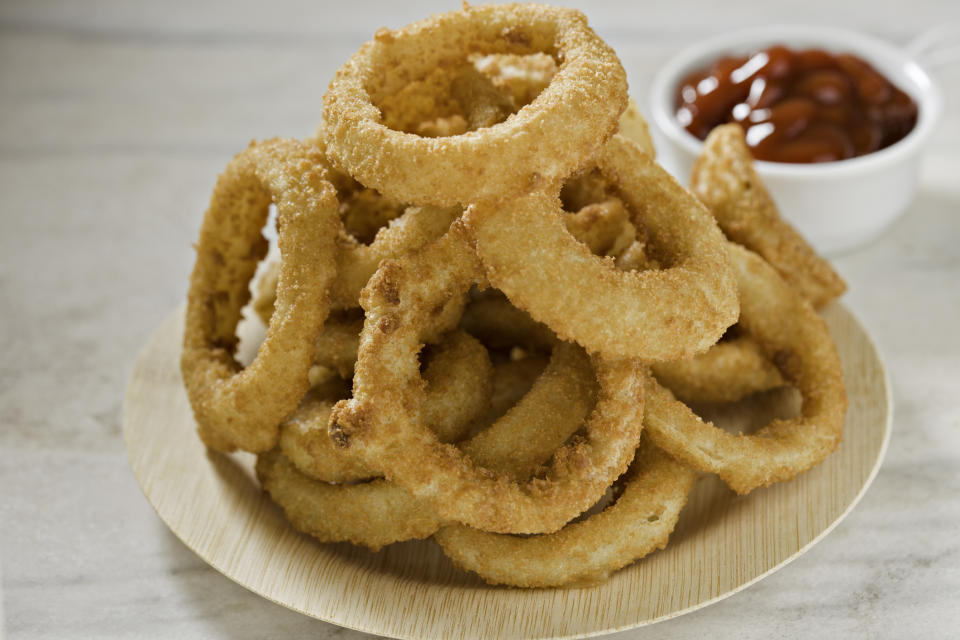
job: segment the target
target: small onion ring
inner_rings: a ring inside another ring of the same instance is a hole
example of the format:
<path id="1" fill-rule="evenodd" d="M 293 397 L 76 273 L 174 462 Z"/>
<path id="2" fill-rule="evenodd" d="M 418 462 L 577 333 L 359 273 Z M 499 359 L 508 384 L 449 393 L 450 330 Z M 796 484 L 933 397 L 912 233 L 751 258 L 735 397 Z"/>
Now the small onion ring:
<path id="1" fill-rule="evenodd" d="M 747 493 L 755 488 L 790 479 L 819 463 L 836 448 L 842 436 L 847 403 L 841 363 L 827 326 L 810 305 L 761 257 L 735 244 L 727 243 L 738 279 L 741 302 L 740 325 L 761 347 L 786 380 L 800 391 L 803 401 L 800 417 L 788 420 L 775 420 L 751 435 L 734 435 L 703 421 L 684 405 L 676 403 L 670 392 L 652 380 L 647 389 L 649 410 L 646 430 L 653 442 L 675 458 L 700 470 L 717 474 L 737 493 Z"/>
<path id="2" fill-rule="evenodd" d="M 237 447 L 254 452 L 269 450 L 276 443 L 279 423 L 293 413 L 309 385 L 308 376 L 312 361 L 314 336 L 320 331 L 330 307 L 328 292 L 335 276 L 335 241 L 338 221 L 336 193 L 328 178 L 320 150 L 295 141 L 278 139 L 252 146 L 234 158 L 218 180 L 202 224 L 188 297 L 181 370 L 202 440 L 214 450 L 229 451 Z M 283 257 L 280 268 L 277 308 L 255 360 L 244 369 L 233 359 L 237 343 L 236 328 L 249 295 L 249 283 L 268 246 L 261 233 L 272 201 L 277 205 L 279 246 Z"/>
<path id="3" fill-rule="evenodd" d="M 599 169 L 619 190 L 618 195 L 639 218 L 656 246 L 671 260 L 671 268 L 638 272 L 618 270 L 612 260 L 595 256 L 565 229 L 558 199 L 541 191 L 503 202 L 471 204 L 462 218 L 471 232 L 490 283 L 504 292 L 512 303 L 552 329 L 560 338 L 577 342 L 591 352 L 612 358 L 641 358 L 647 360 L 672 360 L 691 356 L 712 346 L 736 319 L 738 310 L 734 277 L 724 247 L 723 237 L 707 210 L 633 143 L 619 135 L 612 137 L 596 159 Z M 590 290 L 590 304 L 583 304 L 582 293 L 585 282 Z"/>
<path id="4" fill-rule="evenodd" d="M 382 29 L 338 70 L 324 98 L 323 116 L 328 134 L 328 152 L 333 162 L 364 184 L 392 198 L 415 204 L 456 205 L 483 199 L 502 199 L 539 184 L 563 179 L 579 167 L 617 128 L 617 120 L 627 101 L 625 72 L 613 51 L 589 28 L 585 17 L 578 11 L 544 6 L 516 4 L 472 7 L 436 16 L 395 31 Z M 442 138 L 428 138 L 393 130 L 382 124 L 377 102 L 437 68 L 456 66 L 475 53 L 532 53 L 542 51 L 563 60 L 558 73 L 536 99 L 503 122 L 481 130 Z"/>
<path id="5" fill-rule="evenodd" d="M 423 398 L 416 358 L 422 333 L 435 322 L 431 310 L 467 293 L 471 285 L 483 283 L 482 270 L 460 224 L 455 222 L 444 238 L 399 261 L 385 261 L 364 290 L 361 303 L 367 313 L 354 380 L 354 398 L 339 402 L 331 418 L 330 432 L 338 446 L 356 451 L 365 463 L 432 504 L 440 515 L 487 531 L 537 533 L 554 531 L 593 504 L 627 467 L 638 443 L 642 426 L 643 371 L 638 361 L 594 359 L 599 388 L 597 405 L 584 426 L 585 438 L 558 449 L 544 478 L 536 478 L 522 483 L 473 463 L 454 447 L 441 444 L 418 420 Z"/>

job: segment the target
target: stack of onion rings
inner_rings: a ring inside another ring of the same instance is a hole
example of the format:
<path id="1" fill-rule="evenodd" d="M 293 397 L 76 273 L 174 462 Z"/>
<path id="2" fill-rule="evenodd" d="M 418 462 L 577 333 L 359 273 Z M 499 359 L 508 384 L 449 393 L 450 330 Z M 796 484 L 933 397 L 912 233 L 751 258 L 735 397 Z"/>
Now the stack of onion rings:
<path id="1" fill-rule="evenodd" d="M 846 403 L 840 364 L 826 328 L 813 309 L 842 292 L 842 282 L 806 245 L 792 254 L 776 248 L 801 241 L 783 225 L 739 147 L 722 131 L 709 141 L 694 176 L 694 197 L 657 165 L 645 121 L 626 93 L 625 73 L 615 55 L 577 11 L 537 5 L 492 5 L 451 12 L 393 31 L 383 29 L 338 71 L 324 100 L 323 122 L 309 142 L 278 140 L 252 146 L 233 160 L 217 186 L 201 232 L 189 296 L 182 369 L 201 437 L 211 449 L 256 451 L 258 478 L 295 527 L 324 542 L 351 542 L 375 550 L 397 541 L 434 537 L 454 563 L 494 584 L 535 587 L 590 584 L 665 545 L 699 473 L 716 473 L 739 493 L 791 478 L 823 460 L 841 439 Z M 685 403 L 731 402 L 784 383 L 797 387 L 805 402 L 798 418 L 773 422 L 756 434 L 734 436 L 702 421 Z M 254 272 L 268 250 L 261 233 L 271 203 L 276 204 L 280 259 L 264 270 L 252 308 L 269 328 L 255 360 L 244 369 L 234 361 L 236 330 Z M 812 270 L 809 279 L 790 274 L 799 264 Z"/>

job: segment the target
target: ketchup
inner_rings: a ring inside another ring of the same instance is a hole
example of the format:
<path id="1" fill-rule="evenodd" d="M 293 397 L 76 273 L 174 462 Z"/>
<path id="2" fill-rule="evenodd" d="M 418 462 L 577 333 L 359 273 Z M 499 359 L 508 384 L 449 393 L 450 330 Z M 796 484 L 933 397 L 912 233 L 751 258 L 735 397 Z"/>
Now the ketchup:
<path id="1" fill-rule="evenodd" d="M 691 73 L 680 82 L 676 102 L 676 116 L 682 126 L 702 141 L 716 125 L 735 121 L 744 128 L 747 142 L 755 158 L 766 161 L 800 163 L 829 162 L 864 155 L 892 145 L 907 135 L 916 124 L 918 110 L 915 102 L 861 58 L 848 54 L 832 54 L 820 49 L 794 50 L 778 45 L 745 57 L 722 57 L 707 68 Z"/>

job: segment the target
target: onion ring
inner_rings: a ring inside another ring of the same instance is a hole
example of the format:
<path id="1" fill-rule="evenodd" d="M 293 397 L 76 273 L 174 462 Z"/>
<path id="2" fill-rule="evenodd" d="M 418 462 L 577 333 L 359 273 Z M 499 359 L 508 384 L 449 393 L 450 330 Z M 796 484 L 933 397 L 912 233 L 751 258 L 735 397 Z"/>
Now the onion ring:
<path id="1" fill-rule="evenodd" d="M 416 498 L 399 486 L 382 478 L 359 484 L 334 485 L 314 480 L 299 472 L 281 452 L 275 450 L 258 458 L 257 472 L 263 486 L 284 511 L 294 527 L 324 542 L 347 541 L 376 550 L 385 545 L 405 540 L 430 537 L 444 522 L 427 501 Z M 485 466 L 496 466 L 498 453 L 515 449 L 511 456 L 515 471 L 536 469 L 581 427 L 595 401 L 596 381 L 592 379 L 590 363 L 583 350 L 572 345 L 561 345 L 527 394 L 502 418 L 485 430 L 481 439 L 465 442 L 474 463 Z M 517 446 L 527 441 L 527 433 L 539 444 L 535 447 Z M 545 403 L 552 410 L 542 411 L 536 410 Z"/>
<path id="2" fill-rule="evenodd" d="M 825 323 L 805 300 L 763 259 L 736 244 L 727 244 L 737 275 L 741 300 L 740 325 L 761 347 L 786 380 L 801 392 L 803 403 L 800 417 L 789 420 L 775 420 L 751 435 L 733 435 L 703 421 L 684 405 L 673 402 L 672 394 L 653 381 L 647 388 L 649 408 L 646 430 L 653 442 L 675 458 L 702 471 L 715 473 L 739 494 L 747 493 L 755 488 L 789 479 L 819 463 L 837 447 L 842 435 L 847 403 L 840 360 Z"/>
<path id="3" fill-rule="evenodd" d="M 440 442 L 455 442 L 465 437 L 488 412 L 492 390 L 492 366 L 487 351 L 478 341 L 460 330 L 446 335 L 436 348 L 424 371 L 426 384 L 423 423 L 433 431 Z M 308 397 L 292 418 L 280 426 L 279 450 L 303 473 L 318 480 L 341 483 L 368 479 L 378 475 L 357 459 L 334 447 L 328 433 L 328 421 L 336 398 Z"/>
<path id="4" fill-rule="evenodd" d="M 635 360 L 609 361 L 597 358 L 594 362 L 599 388 L 597 405 L 584 426 L 585 439 L 564 446 L 555 453 L 546 477 L 520 483 L 475 464 L 454 447 L 441 444 L 417 419 L 423 399 L 416 359 L 422 332 L 436 323 L 430 310 L 466 293 L 471 285 L 483 282 L 482 270 L 460 224 L 456 222 L 442 239 L 399 261 L 385 261 L 364 290 L 362 301 L 366 316 L 354 382 L 354 398 L 338 403 L 331 418 L 330 432 L 337 446 L 356 451 L 363 461 L 418 496 L 430 502 L 441 516 L 489 531 L 535 533 L 554 531 L 595 502 L 614 479 L 626 469 L 639 440 L 642 423 L 643 371 Z"/>
<path id="5" fill-rule="evenodd" d="M 276 441 L 280 422 L 292 414 L 307 389 L 314 335 L 321 329 L 330 307 L 328 291 L 335 276 L 335 240 L 337 233 L 337 204 L 334 187 L 329 183 L 320 150 L 289 140 L 275 140 L 252 146 L 234 158 L 218 181 L 202 224 L 188 296 L 181 371 L 202 440 L 214 450 L 229 451 L 237 447 L 256 452 L 272 448 Z M 233 358 L 237 343 L 236 328 L 250 294 L 249 283 L 267 248 L 262 233 L 271 201 L 277 205 L 279 244 L 283 258 L 280 266 L 277 308 L 255 360 L 244 369 Z"/>
<path id="6" fill-rule="evenodd" d="M 323 115 L 328 135 L 328 153 L 334 164 L 367 185 L 388 196 L 409 203 L 448 206 L 486 199 L 499 200 L 539 184 L 560 180 L 570 174 L 614 132 L 627 99 L 625 73 L 615 54 L 587 25 L 586 18 L 578 11 L 535 5 L 476 6 L 436 16 L 395 31 L 383 29 L 346 62 L 336 74 L 324 99 Z M 426 138 L 390 129 L 382 123 L 377 103 L 384 96 L 394 94 L 412 79 L 424 76 L 432 70 L 459 64 L 473 54 L 546 52 L 563 61 L 557 74 L 535 100 L 505 121 L 482 130 L 443 138 Z"/>
<path id="7" fill-rule="evenodd" d="M 327 320 L 322 331 L 317 337 L 314 343 L 314 364 L 335 371 L 340 378 L 348 379 L 352 376 L 359 344 L 359 335 L 363 325 L 363 316 L 352 314 L 348 315 L 334 314 Z"/>
<path id="8" fill-rule="evenodd" d="M 705 208 L 634 144 L 621 136 L 612 137 L 596 159 L 601 172 L 619 187 L 619 195 L 642 221 L 658 248 L 669 256 L 673 266 L 663 270 L 636 272 L 618 270 L 612 262 L 593 255 L 564 229 L 557 197 L 538 192 L 498 203 L 470 205 L 463 218 L 471 233 L 490 283 L 504 292 L 511 302 L 551 328 L 563 339 L 572 340 L 593 352 L 612 357 L 670 360 L 691 356 L 712 346 L 737 318 L 737 300 L 733 274 L 723 247 L 723 236 Z M 581 304 L 582 285 L 590 282 L 591 305 Z"/>
<path id="9" fill-rule="evenodd" d="M 696 472 L 671 458 L 644 439 L 627 473 L 618 483 L 622 485 L 622 493 L 600 513 L 570 524 L 552 534 L 524 537 L 484 532 L 461 525 L 444 526 L 434 536 L 446 555 L 460 568 L 477 574 L 490 584 L 504 584 L 521 587 L 588 586 L 606 579 L 610 573 L 666 545 L 697 476 Z"/>
<path id="10" fill-rule="evenodd" d="M 781 217 L 776 206 L 753 167 L 753 160 L 744 138 L 743 130 L 737 123 L 715 127 L 704 142 L 701 154 L 694 166 L 691 181 L 691 189 L 707 206 L 728 238 L 759 254 L 777 270 L 779 274 L 818 309 L 846 291 L 846 285 L 829 263 L 819 256 L 800 234 Z"/>
<path id="11" fill-rule="evenodd" d="M 749 336 L 739 336 L 729 340 L 722 340 L 704 352 L 690 359 L 652 363 L 652 370 L 658 380 L 684 402 L 717 403 L 734 402 L 754 393 L 785 385 L 783 378 L 759 347 Z M 578 227 L 583 220 L 572 221 L 569 214 L 565 214 L 568 230 L 596 252 L 616 231 L 616 225 L 621 224 L 634 238 L 631 244 L 617 255 L 615 245 L 607 252 L 616 255 L 616 265 L 618 269 L 639 271 L 659 268 L 657 261 L 648 256 L 645 229 L 623 221 L 616 214 L 618 210 L 609 206 L 597 209 L 588 204 L 583 206 L 576 216 L 583 219 L 585 213 L 598 218 L 583 230 Z M 579 181 L 580 188 L 585 190 L 568 196 L 579 201 L 608 198 L 603 186 L 591 175 Z M 620 200 L 612 199 L 603 203 L 614 203 Z"/>

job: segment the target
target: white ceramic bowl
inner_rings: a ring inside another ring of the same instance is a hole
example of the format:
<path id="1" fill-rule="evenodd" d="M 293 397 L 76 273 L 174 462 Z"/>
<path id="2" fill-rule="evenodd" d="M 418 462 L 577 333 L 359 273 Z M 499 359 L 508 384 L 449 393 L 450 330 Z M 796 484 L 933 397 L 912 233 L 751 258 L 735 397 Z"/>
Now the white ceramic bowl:
<path id="1" fill-rule="evenodd" d="M 651 110 L 660 162 L 684 183 L 688 183 L 691 169 L 702 143 L 679 125 L 675 117 L 675 96 L 679 81 L 690 72 L 706 66 L 721 55 L 736 54 L 743 55 L 778 43 L 794 48 L 821 48 L 835 53 L 848 52 L 863 58 L 914 99 L 920 108 L 916 126 L 905 138 L 885 149 L 858 158 L 818 164 L 795 164 L 757 161 L 756 168 L 787 219 L 822 253 L 836 254 L 873 240 L 906 209 L 914 197 L 921 151 L 939 118 L 942 107 L 940 91 L 928 73 L 907 53 L 882 41 L 855 32 L 823 26 L 770 26 L 736 31 L 706 40 L 681 52 L 663 67 L 654 80 L 651 91 Z"/>

